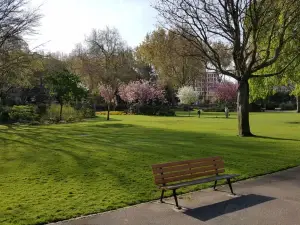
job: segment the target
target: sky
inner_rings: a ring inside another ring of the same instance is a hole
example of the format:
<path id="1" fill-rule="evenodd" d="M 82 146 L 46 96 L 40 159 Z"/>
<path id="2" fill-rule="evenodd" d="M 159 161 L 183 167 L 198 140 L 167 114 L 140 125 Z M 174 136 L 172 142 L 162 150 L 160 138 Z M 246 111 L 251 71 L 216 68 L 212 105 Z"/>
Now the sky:
<path id="1" fill-rule="evenodd" d="M 156 19 L 157 13 L 150 5 L 150 0 L 31 0 L 31 6 L 34 7 L 40 6 L 40 11 L 43 15 L 38 30 L 38 34 L 27 38 L 30 48 L 33 49 L 39 46 L 38 50 L 43 50 L 47 52 L 57 52 L 70 53 L 77 43 L 84 42 L 85 36 L 90 33 L 92 29 L 103 29 L 107 26 L 117 28 L 124 40 L 129 46 L 134 47 L 141 43 L 147 33 L 153 31 L 157 25 Z"/>

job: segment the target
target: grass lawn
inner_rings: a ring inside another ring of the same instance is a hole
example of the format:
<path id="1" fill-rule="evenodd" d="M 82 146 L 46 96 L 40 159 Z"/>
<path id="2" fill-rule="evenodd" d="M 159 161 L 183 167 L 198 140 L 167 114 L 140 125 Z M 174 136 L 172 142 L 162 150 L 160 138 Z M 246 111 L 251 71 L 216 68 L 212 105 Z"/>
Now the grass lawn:
<path id="1" fill-rule="evenodd" d="M 235 113 L 228 119 L 223 118 L 220 114 L 206 113 L 199 119 L 195 114 L 191 117 L 187 117 L 182 113 L 177 117 L 119 116 L 112 116 L 112 121 L 106 122 L 103 117 L 81 123 L 44 126 L 0 126 L 0 224 L 38 224 L 65 219 L 81 215 L 105 211 L 158 198 L 160 194 L 153 182 L 150 164 L 180 160 L 222 155 L 225 160 L 227 172 L 241 174 L 240 179 L 247 178 L 295 166 L 300 164 L 300 115 L 293 113 L 261 113 L 251 114 L 252 132 L 262 137 L 256 138 L 243 138 L 237 137 L 237 122 Z M 205 186 L 195 186 L 181 191 L 182 192 L 198 189 Z"/>

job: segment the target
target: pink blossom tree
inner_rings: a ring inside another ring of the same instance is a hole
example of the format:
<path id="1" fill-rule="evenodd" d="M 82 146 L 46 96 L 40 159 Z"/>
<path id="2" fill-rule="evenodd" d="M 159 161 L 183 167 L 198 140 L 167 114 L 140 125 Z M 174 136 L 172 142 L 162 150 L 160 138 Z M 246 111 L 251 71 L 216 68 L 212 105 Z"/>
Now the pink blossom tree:
<path id="1" fill-rule="evenodd" d="M 107 120 L 111 119 L 110 118 L 110 107 L 114 100 L 115 96 L 115 91 L 113 87 L 109 85 L 104 84 L 100 84 L 99 87 L 99 91 L 100 95 L 104 100 L 107 104 Z"/>
<path id="2" fill-rule="evenodd" d="M 119 86 L 119 95 L 122 100 L 130 104 L 134 103 L 138 103 L 140 105 L 145 104 L 151 101 L 156 99 L 163 100 L 164 98 L 164 92 L 163 88 L 157 85 L 152 84 L 148 81 L 144 80 L 140 80 L 138 81 L 131 81 L 131 82 L 127 84 L 123 84 Z"/>
<path id="3" fill-rule="evenodd" d="M 223 102 L 226 104 L 231 103 L 235 103 L 237 99 L 237 94 L 238 84 L 226 81 L 226 82 L 219 83 L 215 88 L 215 96 L 218 101 Z"/>

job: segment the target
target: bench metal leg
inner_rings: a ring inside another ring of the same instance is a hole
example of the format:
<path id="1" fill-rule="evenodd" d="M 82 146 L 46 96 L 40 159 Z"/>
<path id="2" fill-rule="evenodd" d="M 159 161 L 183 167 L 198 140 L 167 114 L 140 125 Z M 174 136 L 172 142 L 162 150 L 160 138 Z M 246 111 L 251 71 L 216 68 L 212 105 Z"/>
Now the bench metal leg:
<path id="1" fill-rule="evenodd" d="M 177 209 L 181 209 L 181 208 L 178 204 L 177 194 L 176 193 L 176 189 L 173 189 L 173 194 L 175 201 Z"/>
<path id="2" fill-rule="evenodd" d="M 163 189 L 161 193 L 160 202 L 163 203 L 163 199 L 165 190 Z"/>
<path id="3" fill-rule="evenodd" d="M 232 194 L 235 195 L 235 192 L 234 194 L 233 190 L 230 178 L 226 180 L 228 181 L 227 182 L 230 188 Z"/>
<path id="4" fill-rule="evenodd" d="M 216 191 L 217 181 L 217 179 L 214 184 L 214 188 L 213 186 L 214 191 Z"/>

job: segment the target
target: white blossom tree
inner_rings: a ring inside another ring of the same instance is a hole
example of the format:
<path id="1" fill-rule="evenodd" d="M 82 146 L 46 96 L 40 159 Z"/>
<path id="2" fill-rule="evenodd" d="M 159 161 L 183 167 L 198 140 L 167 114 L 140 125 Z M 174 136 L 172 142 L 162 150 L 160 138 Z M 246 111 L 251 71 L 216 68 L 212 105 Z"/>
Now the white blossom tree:
<path id="1" fill-rule="evenodd" d="M 189 114 L 190 117 L 190 106 L 191 104 L 196 102 L 199 98 L 199 92 L 195 90 L 194 90 L 192 86 L 184 86 L 180 88 L 179 88 L 177 96 L 179 99 L 181 104 L 185 104 L 189 106 L 188 108 Z"/>

